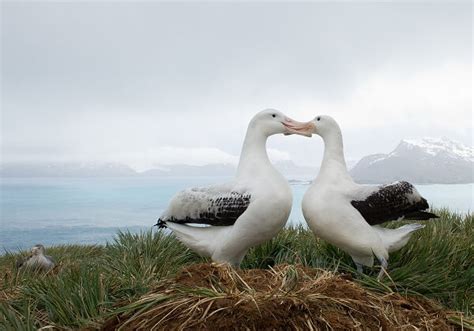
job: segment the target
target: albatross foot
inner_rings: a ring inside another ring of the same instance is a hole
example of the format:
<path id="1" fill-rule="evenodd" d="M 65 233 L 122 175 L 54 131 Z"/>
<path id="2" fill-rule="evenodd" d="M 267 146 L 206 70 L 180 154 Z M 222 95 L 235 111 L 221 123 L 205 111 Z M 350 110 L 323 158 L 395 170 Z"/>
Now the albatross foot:
<path id="1" fill-rule="evenodd" d="M 381 269 L 377 277 L 377 281 L 381 281 L 387 273 L 387 271 L 388 263 L 386 259 L 382 257 L 379 260 L 381 264 Z"/>

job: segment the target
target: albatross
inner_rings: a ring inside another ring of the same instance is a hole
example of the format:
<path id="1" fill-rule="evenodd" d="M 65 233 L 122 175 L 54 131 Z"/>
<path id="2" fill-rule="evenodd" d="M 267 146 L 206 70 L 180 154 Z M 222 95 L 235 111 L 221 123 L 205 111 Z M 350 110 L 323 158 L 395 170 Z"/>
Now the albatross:
<path id="1" fill-rule="evenodd" d="M 417 223 L 408 224 L 395 229 L 384 228 L 379 225 L 385 222 L 402 219 L 411 220 L 426 220 L 439 217 L 426 211 L 429 207 L 427 200 L 423 198 L 412 184 L 402 181 L 380 186 L 368 185 L 361 185 L 354 182 L 347 169 L 343 149 L 343 140 L 340 128 L 336 121 L 329 116 L 321 115 L 306 124 L 305 133 L 314 133 L 322 137 L 324 144 L 324 154 L 319 174 L 305 194 L 302 203 L 303 214 L 310 228 L 315 235 L 347 252 L 352 258 L 356 265 L 358 272 L 363 273 L 363 266 L 373 266 L 375 256 L 381 264 L 381 269 L 377 278 L 381 280 L 386 272 L 389 254 L 401 248 L 407 243 L 414 231 L 421 229 L 424 225 Z"/>
<path id="2" fill-rule="evenodd" d="M 266 141 L 269 136 L 277 134 L 302 134 L 310 137 L 311 134 L 298 132 L 298 128 L 303 124 L 289 118 L 279 111 L 271 109 L 267 109 L 256 114 L 249 123 L 242 149 L 235 178 L 231 181 L 220 185 L 187 189 L 178 193 L 173 197 L 165 211 L 157 221 L 158 228 L 168 227 L 182 243 L 199 254 L 210 257 L 214 262 L 227 263 L 235 267 L 239 266 L 248 249 L 272 238 L 283 228 L 289 216 L 292 204 L 292 194 L 288 182 L 270 163 L 266 149 Z M 197 223 L 206 226 L 196 226 Z"/>
<path id="3" fill-rule="evenodd" d="M 17 269 L 23 268 L 36 270 L 43 271 L 47 271 L 54 268 L 55 264 L 54 260 L 51 256 L 45 255 L 45 249 L 43 245 L 37 244 L 31 248 L 31 254 L 24 258 L 17 260 L 16 265 Z"/>

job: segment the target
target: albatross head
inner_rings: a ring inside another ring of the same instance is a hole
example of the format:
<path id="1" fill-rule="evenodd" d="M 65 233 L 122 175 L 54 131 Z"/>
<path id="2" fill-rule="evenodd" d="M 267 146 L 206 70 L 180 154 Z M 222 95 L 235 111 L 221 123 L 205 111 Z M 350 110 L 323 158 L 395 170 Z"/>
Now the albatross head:
<path id="1" fill-rule="evenodd" d="M 318 115 L 311 121 L 304 123 L 300 126 L 296 128 L 301 134 L 305 133 L 308 134 L 316 134 L 324 138 L 335 133 L 340 132 L 339 124 L 330 116 L 326 115 Z"/>
<path id="2" fill-rule="evenodd" d="M 31 253 L 34 255 L 39 255 L 44 254 L 44 252 L 45 250 L 43 245 L 39 244 L 38 244 L 33 247 L 32 246 Z"/>
<path id="3" fill-rule="evenodd" d="M 300 128 L 308 124 L 306 123 L 298 122 L 288 117 L 280 111 L 272 109 L 266 109 L 256 114 L 251 121 L 249 126 L 257 129 L 263 132 L 266 136 L 270 136 L 276 134 L 284 134 L 286 135 L 297 134 L 306 136 L 311 137 L 311 133 L 308 133 L 308 130 L 303 130 Z"/>

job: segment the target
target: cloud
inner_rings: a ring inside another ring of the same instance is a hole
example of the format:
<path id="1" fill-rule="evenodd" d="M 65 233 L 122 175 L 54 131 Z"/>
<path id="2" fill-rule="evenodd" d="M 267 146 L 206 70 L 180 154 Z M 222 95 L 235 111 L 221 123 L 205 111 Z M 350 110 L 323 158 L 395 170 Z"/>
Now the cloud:
<path id="1" fill-rule="evenodd" d="M 328 102 L 310 101 L 306 104 L 304 112 L 310 117 L 316 115 L 317 112 L 331 114 L 339 119 L 341 123 L 359 127 L 381 127 L 389 125 L 397 125 L 406 126 L 412 123 L 428 122 L 432 125 L 441 125 L 445 128 L 457 128 L 470 124 L 465 121 L 471 117 L 472 101 L 472 64 L 452 61 L 440 64 L 435 68 L 420 68 L 416 71 L 409 68 L 385 66 L 361 79 L 352 90 L 343 98 Z M 449 112 L 449 120 L 445 117 Z"/>
<path id="2" fill-rule="evenodd" d="M 238 161 L 238 157 L 225 152 L 219 149 L 206 147 L 187 148 L 172 146 L 166 146 L 153 149 L 148 151 L 146 156 L 153 166 L 180 164 L 196 165 L 197 166 L 208 164 L 231 164 L 236 165 Z"/>
<path id="3" fill-rule="evenodd" d="M 174 146 L 164 146 L 153 149 L 149 149 L 146 153 L 120 154 L 113 156 L 113 160 L 129 165 L 137 171 L 143 171 L 155 168 L 165 168 L 170 165 L 183 164 L 199 166 L 210 164 L 230 164 L 237 167 L 239 156 L 227 153 L 217 148 L 200 147 L 192 148 L 186 148 Z M 290 160 L 290 153 L 276 149 L 269 148 L 268 153 L 271 162 L 277 162 Z"/>
<path id="4" fill-rule="evenodd" d="M 466 119 L 471 116 L 472 94 L 472 63 L 449 62 L 444 64 L 440 63 L 436 68 L 423 69 L 410 72 L 397 67 L 398 70 L 388 69 L 373 74 L 355 90 L 352 96 L 344 106 L 353 113 L 357 113 L 363 115 L 353 118 L 356 124 L 364 124 L 364 126 L 382 126 L 391 123 L 396 125 L 400 124 L 430 122 L 430 125 L 442 126 L 446 128 L 458 128 L 466 125 Z M 371 119 L 366 123 L 362 123 L 365 119 Z"/>
<path id="5" fill-rule="evenodd" d="M 276 162 L 286 161 L 291 160 L 291 158 L 290 153 L 273 148 L 268 148 L 267 151 L 268 156 L 271 162 L 275 163 Z"/>
<path id="6" fill-rule="evenodd" d="M 343 130 L 348 158 L 358 158 L 369 153 L 390 151 L 402 137 L 445 136 L 470 144 L 472 136 L 472 3 L 466 3 L 299 3 L 146 3 L 99 4 L 43 2 L 2 3 L 2 93 L 1 154 L 3 160 L 122 160 L 141 168 L 165 162 L 236 162 L 248 122 L 255 112 L 267 108 L 275 108 L 298 120 L 308 120 L 320 112 L 337 117 Z M 269 151 L 271 159 L 285 160 L 290 158 L 298 164 L 318 165 L 322 154 L 322 142 L 317 138 L 275 136 L 269 139 L 268 147 L 284 153 Z"/>

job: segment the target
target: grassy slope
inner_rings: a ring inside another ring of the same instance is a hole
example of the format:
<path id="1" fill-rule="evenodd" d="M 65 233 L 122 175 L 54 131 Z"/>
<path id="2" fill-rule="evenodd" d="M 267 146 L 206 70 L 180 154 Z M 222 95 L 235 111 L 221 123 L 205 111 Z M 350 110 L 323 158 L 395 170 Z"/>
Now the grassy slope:
<path id="1" fill-rule="evenodd" d="M 47 274 L 37 274 L 29 272 L 16 272 L 13 268 L 17 255 L 10 254 L 0 257 L 0 329 L 33 330 L 46 324 L 72 328 L 99 327 L 104 320 L 152 289 L 157 287 L 161 280 L 174 274 L 184 266 L 206 261 L 188 250 L 171 236 L 164 235 L 159 231 L 137 234 L 119 233 L 113 242 L 105 246 L 58 246 L 49 248 L 48 253 L 58 261 L 59 266 Z M 474 310 L 474 219 L 472 214 L 464 217 L 444 211 L 437 211 L 442 217 L 438 220 L 429 222 L 426 228 L 416 233 L 405 248 L 390 256 L 389 272 L 391 279 L 386 278 L 382 284 L 374 280 L 378 269 L 366 270 L 367 274 L 358 278 L 358 282 L 376 292 L 398 292 L 424 296 L 437 300 L 450 309 L 459 310 L 472 317 Z M 242 268 L 266 268 L 281 263 L 300 264 L 340 272 L 355 272 L 350 257 L 334 247 L 314 238 L 311 232 L 302 228 L 284 230 L 273 240 L 251 250 L 242 264 Z"/>

